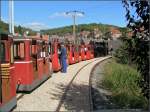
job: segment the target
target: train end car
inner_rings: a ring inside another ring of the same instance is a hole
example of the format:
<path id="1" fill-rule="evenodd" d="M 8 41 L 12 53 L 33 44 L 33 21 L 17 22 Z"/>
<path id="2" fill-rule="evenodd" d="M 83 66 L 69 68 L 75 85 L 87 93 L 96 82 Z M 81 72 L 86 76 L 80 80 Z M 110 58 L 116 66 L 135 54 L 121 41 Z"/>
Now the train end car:
<path id="1" fill-rule="evenodd" d="M 15 71 L 13 56 L 13 41 L 12 36 L 10 36 L 7 34 L 0 33 L 0 111 L 6 111 L 6 112 L 10 111 L 17 105 L 16 94 L 16 89 L 15 84 L 16 86 L 15 75 Z"/>

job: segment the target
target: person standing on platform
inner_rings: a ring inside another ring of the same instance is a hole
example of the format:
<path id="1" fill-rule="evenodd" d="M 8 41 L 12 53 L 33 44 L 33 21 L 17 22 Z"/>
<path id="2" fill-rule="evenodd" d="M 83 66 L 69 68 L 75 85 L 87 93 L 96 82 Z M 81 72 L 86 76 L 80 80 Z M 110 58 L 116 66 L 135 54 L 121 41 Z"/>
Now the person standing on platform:
<path id="1" fill-rule="evenodd" d="M 66 73 L 67 71 L 67 51 L 63 43 L 61 45 L 61 52 L 60 59 L 62 68 L 61 71 L 62 73 Z"/>

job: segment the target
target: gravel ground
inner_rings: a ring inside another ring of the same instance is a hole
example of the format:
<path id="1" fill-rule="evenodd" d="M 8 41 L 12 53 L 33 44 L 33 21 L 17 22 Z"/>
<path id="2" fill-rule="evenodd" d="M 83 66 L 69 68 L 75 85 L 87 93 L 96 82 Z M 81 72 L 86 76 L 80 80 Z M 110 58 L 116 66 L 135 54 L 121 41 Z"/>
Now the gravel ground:
<path id="1" fill-rule="evenodd" d="M 84 67 L 78 74 L 75 78 L 70 86 L 69 90 L 68 90 L 64 100 L 63 102 L 63 106 L 61 107 L 60 111 L 67 111 L 84 112 L 89 112 L 90 110 L 89 88 L 89 81 L 90 73 L 94 65 L 105 58 L 102 58 Z"/>
<path id="2" fill-rule="evenodd" d="M 67 74 L 58 72 L 59 73 L 54 73 L 50 79 L 49 79 L 43 84 L 31 93 L 29 94 L 25 94 L 22 98 L 18 100 L 17 105 L 17 107 L 12 111 L 56 111 L 60 103 L 60 99 L 61 99 L 64 93 L 67 86 L 72 79 L 73 77 L 80 68 L 86 64 L 97 59 L 91 59 L 93 60 L 89 60 L 85 61 L 72 65 L 68 67 L 68 72 L 66 73 Z M 62 105 L 60 109 L 61 111 L 64 110 L 73 110 L 77 111 L 77 109 L 85 111 L 83 110 L 86 108 L 81 108 L 86 106 L 87 107 L 89 106 L 87 97 L 88 97 L 88 81 L 90 71 L 96 62 L 101 61 L 99 60 L 104 59 L 102 57 L 88 66 L 81 71 L 78 76 L 75 80 L 71 86 L 72 89 L 71 89 L 67 92 L 66 99 L 67 100 L 64 100 Z M 66 101 L 73 101 L 72 103 L 68 102 Z M 22 94 L 18 94 L 18 98 L 20 95 Z M 83 98 L 85 100 L 79 100 Z M 81 89 L 81 88 L 85 88 L 86 89 Z M 75 91 L 77 92 L 72 92 L 73 91 L 71 90 Z M 81 93 L 83 94 L 78 94 Z M 71 95 L 70 97 L 68 96 Z M 79 107 L 77 106 L 80 105 Z"/>

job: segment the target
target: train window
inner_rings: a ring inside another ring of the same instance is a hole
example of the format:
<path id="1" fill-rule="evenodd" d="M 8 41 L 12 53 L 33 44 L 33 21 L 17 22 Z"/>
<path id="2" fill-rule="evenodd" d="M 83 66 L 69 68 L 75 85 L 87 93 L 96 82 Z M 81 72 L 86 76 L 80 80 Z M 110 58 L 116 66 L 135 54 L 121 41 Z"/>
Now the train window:
<path id="1" fill-rule="evenodd" d="M 41 57 L 47 57 L 47 50 L 46 45 L 44 45 L 42 46 Z"/>
<path id="2" fill-rule="evenodd" d="M 14 42 L 14 59 L 17 60 L 24 60 L 25 56 L 25 46 L 24 42 Z"/>
<path id="3" fill-rule="evenodd" d="M 32 58 L 35 58 L 36 60 L 37 56 L 37 44 L 36 40 L 32 40 L 31 45 L 31 54 Z"/>
<path id="4" fill-rule="evenodd" d="M 54 44 L 52 44 L 51 51 L 53 55 L 55 52 L 54 48 Z"/>
<path id="5" fill-rule="evenodd" d="M 42 43 L 39 42 L 37 46 L 38 46 L 37 51 L 37 57 L 40 58 L 42 57 L 41 53 L 42 55 Z"/>
<path id="6" fill-rule="evenodd" d="M 32 45 L 31 48 L 32 49 L 31 52 L 32 55 L 36 55 L 37 53 L 37 46 L 36 45 Z"/>
<path id="7" fill-rule="evenodd" d="M 30 51 L 30 56 L 32 56 L 32 46 L 30 41 L 30 49 L 29 53 Z"/>
<path id="8" fill-rule="evenodd" d="M 46 44 L 45 48 L 46 58 L 48 55 L 48 45 Z"/>
<path id="9" fill-rule="evenodd" d="M 76 52 L 80 51 L 79 50 L 77 45 L 75 48 Z"/>
<path id="10" fill-rule="evenodd" d="M 0 47 L 0 59 L 2 63 L 6 61 L 5 56 L 6 58 L 5 53 L 5 44 L 4 43 L 0 43 L 1 44 Z"/>

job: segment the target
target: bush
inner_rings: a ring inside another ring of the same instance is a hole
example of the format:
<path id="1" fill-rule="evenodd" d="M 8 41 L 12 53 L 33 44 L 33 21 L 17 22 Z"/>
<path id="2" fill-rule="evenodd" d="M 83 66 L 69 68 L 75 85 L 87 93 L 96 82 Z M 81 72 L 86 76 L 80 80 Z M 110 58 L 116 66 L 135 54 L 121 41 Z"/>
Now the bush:
<path id="1" fill-rule="evenodd" d="M 126 41 L 122 40 L 122 45 L 117 49 L 116 50 L 114 54 L 114 56 L 118 62 L 123 64 L 127 64 L 131 63 L 131 58 L 129 50 L 129 41 Z"/>
<path id="2" fill-rule="evenodd" d="M 147 106 L 147 101 L 146 99 L 141 92 L 141 88 L 138 85 L 138 83 L 141 77 L 140 78 L 140 73 L 136 71 L 136 70 L 132 68 L 127 65 L 125 65 L 119 64 L 114 61 L 105 65 L 104 70 L 105 74 L 103 82 L 104 86 L 111 90 L 112 92 L 112 101 L 117 104 L 123 108 L 146 108 Z"/>

